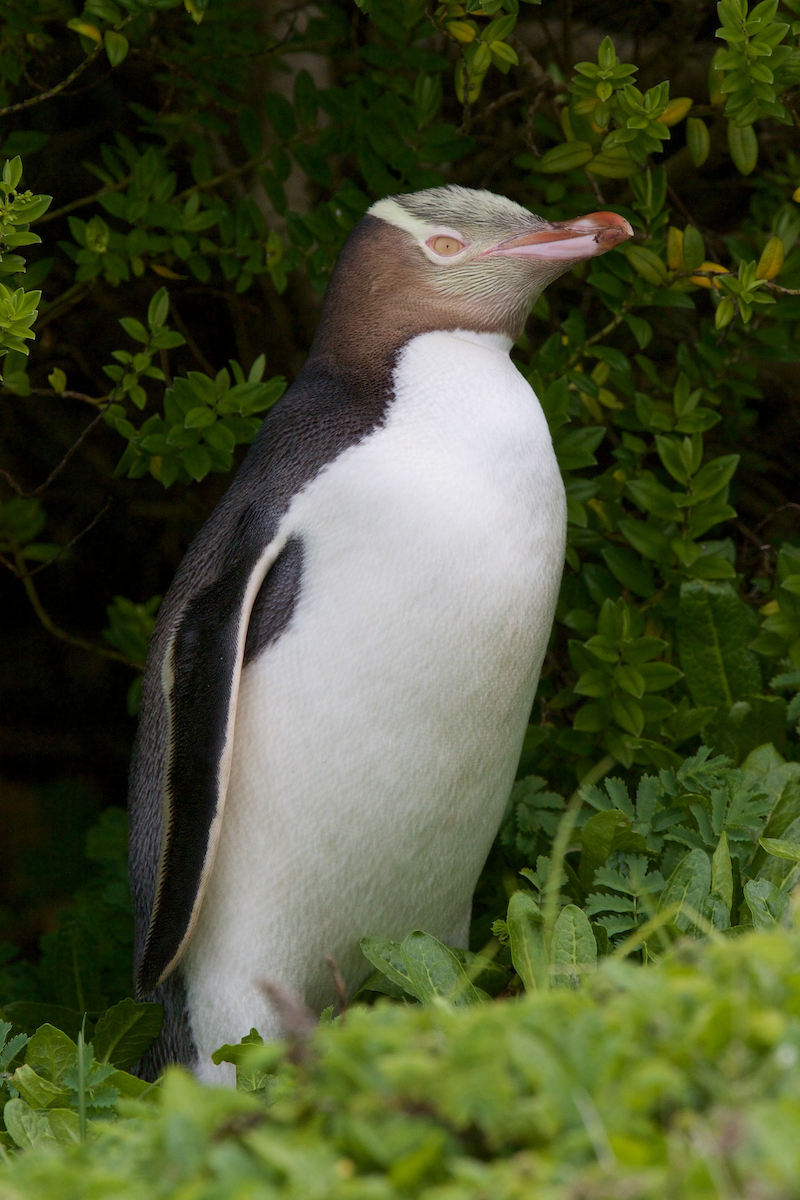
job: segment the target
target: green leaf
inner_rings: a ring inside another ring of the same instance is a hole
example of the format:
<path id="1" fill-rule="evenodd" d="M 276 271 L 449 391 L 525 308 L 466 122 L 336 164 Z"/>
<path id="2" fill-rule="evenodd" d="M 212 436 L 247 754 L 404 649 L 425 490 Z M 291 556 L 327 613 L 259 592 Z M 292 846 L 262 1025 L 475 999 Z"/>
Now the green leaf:
<path id="1" fill-rule="evenodd" d="M 780 858 L 800 863 L 800 843 L 780 839 L 768 838 L 759 838 L 759 845 L 771 855 Z"/>
<path id="2" fill-rule="evenodd" d="M 417 994 L 410 974 L 402 954 L 400 944 L 383 937 L 369 936 L 360 940 L 361 951 L 365 958 L 391 981 L 416 999 L 422 999 Z"/>
<path id="3" fill-rule="evenodd" d="M 682 442 L 675 438 L 656 435 L 655 441 L 659 456 L 665 468 L 676 481 L 684 485 L 688 483 L 689 474 L 682 450 Z"/>
<path id="4" fill-rule="evenodd" d="M 592 886 L 596 870 L 604 865 L 612 852 L 618 831 L 629 828 L 629 822 L 625 815 L 616 808 L 592 814 L 582 831 L 582 851 L 577 872 L 581 883 L 586 891 Z"/>
<path id="5" fill-rule="evenodd" d="M 18 1067 L 11 1078 L 12 1083 L 23 1099 L 35 1109 L 43 1109 L 59 1106 L 69 1101 L 69 1089 L 61 1087 L 37 1074 L 28 1063 Z"/>
<path id="6" fill-rule="evenodd" d="M 689 852 L 679 863 L 670 877 L 659 900 L 658 910 L 663 911 L 676 903 L 680 906 L 672 922 L 684 932 L 693 925 L 692 913 L 701 913 L 710 891 L 711 883 L 711 864 L 705 851 L 698 848 Z"/>
<path id="7" fill-rule="evenodd" d="M 604 426 L 589 426 L 578 429 L 558 429 L 553 439 L 554 448 L 561 471 L 575 470 L 596 464 L 594 453 L 607 432 Z"/>
<path id="8" fill-rule="evenodd" d="M 623 251 L 628 261 L 634 269 L 646 282 L 659 286 L 667 281 L 667 267 L 658 255 L 647 247 L 639 245 L 627 245 Z"/>
<path id="9" fill-rule="evenodd" d="M 642 318 L 628 313 L 625 317 L 626 323 L 635 337 L 640 350 L 646 349 L 652 339 L 653 333 L 653 329 L 649 322 Z"/>
<path id="10" fill-rule="evenodd" d="M 729 584 L 694 581 L 682 583 L 677 618 L 677 640 L 681 664 L 692 700 L 699 707 L 708 705 L 727 711 L 735 701 L 761 690 L 761 675 L 757 657 L 748 647 L 753 635 L 746 607 Z"/>
<path id="11" fill-rule="evenodd" d="M 640 597 L 647 598 L 653 595 L 656 589 L 652 568 L 641 557 L 622 547 L 610 546 L 601 551 L 602 557 L 611 572 L 620 583 Z"/>
<path id="12" fill-rule="evenodd" d="M 211 460 L 207 451 L 201 446 L 193 446 L 184 451 L 183 456 L 184 466 L 191 477 L 197 481 L 201 480 L 207 475 L 211 468 Z"/>
<path id="13" fill-rule="evenodd" d="M 65 372 L 59 368 L 54 368 L 48 376 L 48 382 L 56 393 L 61 394 L 66 389 L 67 379 Z"/>
<path id="14" fill-rule="evenodd" d="M 98 1021 L 93 1036 L 94 1053 L 98 1062 L 111 1063 L 118 1068 L 126 1068 L 134 1065 L 160 1033 L 163 1019 L 163 1009 L 159 1003 L 137 1003 L 130 998 L 126 998 L 105 1012 Z"/>
<path id="15" fill-rule="evenodd" d="M 290 140 L 296 132 L 296 125 L 294 113 L 292 106 L 286 98 L 277 92 L 267 92 L 264 97 L 264 104 L 268 118 L 279 138 L 283 140 Z"/>
<path id="16" fill-rule="evenodd" d="M 38 1029 L 29 1041 L 26 1053 L 26 1064 L 44 1079 L 55 1084 L 61 1084 L 68 1070 L 74 1066 L 77 1050 L 76 1043 L 60 1030 L 49 1024 L 45 1024 Z"/>
<path id="17" fill-rule="evenodd" d="M 584 911 L 573 904 L 569 904 L 562 909 L 555 923 L 552 940 L 551 953 L 551 971 L 556 982 L 560 978 L 563 984 L 568 985 L 578 976 L 595 970 L 597 963 L 597 944 L 589 921 Z"/>
<path id="18" fill-rule="evenodd" d="M 622 729 L 634 736 L 638 737 L 644 729 L 645 721 L 643 711 L 636 699 L 629 695 L 622 695 L 611 698 L 611 710 L 613 718 Z"/>
<path id="19" fill-rule="evenodd" d="M 712 460 L 702 467 L 692 481 L 691 486 L 692 499 L 694 503 L 707 499 L 715 495 L 731 480 L 740 460 L 740 455 L 726 455 Z"/>
<path id="20" fill-rule="evenodd" d="M 728 124 L 728 145 L 732 160 L 741 174 L 746 176 L 752 173 L 757 163 L 759 150 L 758 140 L 752 124 L 740 128 L 731 120 Z"/>
<path id="21" fill-rule="evenodd" d="M 724 830 L 721 835 L 716 849 L 712 857 L 711 892 L 720 899 L 730 913 L 733 902 L 733 882 L 732 865 L 729 851 L 727 834 Z"/>
<path id="22" fill-rule="evenodd" d="M 744 898 L 753 920 L 753 924 L 756 929 L 771 929 L 782 919 L 789 906 L 789 896 L 784 892 L 778 890 L 773 883 L 765 879 L 748 880 L 744 887 Z"/>
<path id="23" fill-rule="evenodd" d="M 217 419 L 216 415 L 212 408 L 202 405 L 193 408 L 187 413 L 184 419 L 184 425 L 186 429 L 204 429 L 214 424 Z"/>
<path id="24" fill-rule="evenodd" d="M 613 677 L 617 686 L 634 698 L 639 699 L 644 695 L 645 687 L 645 679 L 643 673 L 638 669 L 629 665 L 621 664 L 614 668 Z"/>
<path id="25" fill-rule="evenodd" d="M 149 303 L 147 313 L 147 323 L 151 330 L 155 330 L 163 326 L 169 311 L 169 296 L 165 287 L 161 287 L 153 296 Z M 176 344 L 182 344 L 183 338 L 180 343 Z"/>
<path id="26" fill-rule="evenodd" d="M 461 963 L 451 949 L 432 936 L 421 931 L 413 931 L 404 940 L 400 948 L 402 958 L 415 993 L 422 1002 L 429 1002 L 438 996 L 457 1006 L 482 1003 L 485 997 L 470 981 Z"/>
<path id="27" fill-rule="evenodd" d="M 556 173 L 568 171 L 584 165 L 590 161 L 594 155 L 593 147 L 588 142 L 573 141 L 554 147 L 547 151 L 537 163 L 537 170 L 542 173 Z"/>
<path id="28" fill-rule="evenodd" d="M 21 1098 L 13 1098 L 6 1103 L 3 1113 L 5 1125 L 9 1135 L 20 1149 L 27 1150 L 59 1146 L 59 1139 L 51 1125 L 50 1119 L 54 1112 L 63 1113 L 67 1111 L 69 1116 L 78 1121 L 77 1114 L 68 1112 L 70 1110 L 36 1111 Z"/>
<path id="29" fill-rule="evenodd" d="M 109 62 L 112 67 L 117 67 L 124 60 L 128 53 L 129 45 L 127 38 L 122 34 L 113 30 L 106 30 L 104 34 L 104 43 Z"/>
<path id="30" fill-rule="evenodd" d="M 142 323 L 133 318 L 126 317 L 120 319 L 119 323 L 127 334 L 133 339 L 143 344 L 147 343 L 149 338 L 149 333 Z"/>
<path id="31" fill-rule="evenodd" d="M 544 933 L 541 910 L 529 893 L 518 891 L 513 894 L 508 904 L 507 923 L 512 961 L 514 968 L 522 980 L 525 990 L 529 992 L 549 987 L 548 959 L 544 941 Z"/>
<path id="32" fill-rule="evenodd" d="M 695 168 L 703 165 L 707 159 L 710 151 L 710 136 L 708 128 L 705 122 L 699 118 L 691 117 L 686 122 L 686 143 Z"/>
<path id="33" fill-rule="evenodd" d="M 673 685 L 683 676 L 683 672 L 670 664 L 661 662 L 655 663 L 644 663 L 639 667 L 644 683 L 646 693 L 662 690 Z"/>
<path id="34" fill-rule="evenodd" d="M 704 241 L 697 229 L 692 226 L 687 226 L 684 232 L 684 236 L 682 245 L 684 266 L 689 271 L 699 269 L 706 257 Z"/>

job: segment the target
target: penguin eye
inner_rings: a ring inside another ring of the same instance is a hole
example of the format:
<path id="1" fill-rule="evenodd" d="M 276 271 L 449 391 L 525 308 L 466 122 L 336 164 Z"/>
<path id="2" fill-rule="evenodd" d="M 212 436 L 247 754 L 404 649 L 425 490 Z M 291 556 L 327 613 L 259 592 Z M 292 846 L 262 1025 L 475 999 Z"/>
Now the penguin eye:
<path id="1" fill-rule="evenodd" d="M 436 253 L 441 256 L 446 257 L 452 256 L 459 253 L 464 247 L 464 243 L 460 242 L 454 237 L 447 235 L 438 235 L 428 240 L 427 245 Z"/>

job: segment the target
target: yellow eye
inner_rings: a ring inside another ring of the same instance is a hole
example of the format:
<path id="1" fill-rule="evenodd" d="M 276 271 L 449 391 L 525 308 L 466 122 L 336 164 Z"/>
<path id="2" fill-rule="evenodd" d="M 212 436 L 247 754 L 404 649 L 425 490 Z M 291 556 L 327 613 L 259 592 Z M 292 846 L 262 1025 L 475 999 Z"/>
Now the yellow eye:
<path id="1" fill-rule="evenodd" d="M 460 252 L 463 248 L 463 244 L 453 237 L 445 235 L 440 235 L 431 239 L 428 244 L 434 252 L 442 256 L 451 256 Z"/>

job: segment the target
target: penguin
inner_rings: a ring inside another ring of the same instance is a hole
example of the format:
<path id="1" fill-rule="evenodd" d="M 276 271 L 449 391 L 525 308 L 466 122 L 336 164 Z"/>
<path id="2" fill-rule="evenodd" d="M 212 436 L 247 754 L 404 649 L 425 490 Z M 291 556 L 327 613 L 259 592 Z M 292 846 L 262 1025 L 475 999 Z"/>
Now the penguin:
<path id="1" fill-rule="evenodd" d="M 604 253 L 633 235 L 628 221 L 609 211 L 553 223 L 500 195 L 451 185 L 378 200 L 350 233 L 331 278 L 308 359 L 284 397 L 270 410 L 234 481 L 192 543 L 162 604 L 150 645 L 130 777 L 130 871 L 135 919 L 135 995 L 164 1003 L 164 1031 L 139 1067 L 151 1079 L 170 1062 L 184 1063 L 207 1083 L 233 1083 L 233 1066 L 212 1064 L 211 1052 L 256 1028 L 266 1041 L 280 1035 L 280 1018 L 261 982 L 277 983 L 318 1013 L 337 998 L 326 955 L 335 959 L 351 995 L 371 971 L 358 946 L 365 934 L 400 939 L 417 927 L 456 947 L 466 947 L 473 892 L 510 794 L 552 622 L 565 558 L 565 495 L 543 410 L 508 354 L 542 288 L 580 260 Z"/>

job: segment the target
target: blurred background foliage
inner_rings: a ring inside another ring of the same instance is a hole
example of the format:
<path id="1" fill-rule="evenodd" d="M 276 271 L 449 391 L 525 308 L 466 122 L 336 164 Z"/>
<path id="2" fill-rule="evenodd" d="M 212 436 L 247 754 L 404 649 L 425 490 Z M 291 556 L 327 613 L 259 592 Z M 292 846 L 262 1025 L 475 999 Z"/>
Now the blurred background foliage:
<path id="1" fill-rule="evenodd" d="M 637 237 L 625 248 L 573 269 L 541 297 L 513 354 L 548 415 L 569 498 L 569 550 L 557 618 L 510 808 L 477 894 L 474 948 L 495 936 L 507 985 L 513 968 L 527 987 L 552 971 L 558 931 L 594 935 L 588 959 L 564 959 L 570 970 L 619 945 L 651 921 L 685 933 L 784 920 L 800 842 L 800 541 L 796 479 L 800 310 L 799 0 L 647 3 L 373 0 L 286 4 L 247 0 L 95 0 L 6 0 L 0 6 L 0 89 L 2 196 L 0 547 L 3 615 L 0 1002 L 99 1013 L 129 991 L 130 933 L 125 886 L 124 788 L 143 662 L 156 608 L 188 543 L 223 491 L 265 413 L 296 373 L 310 344 L 327 278 L 346 236 L 375 197 L 450 182 L 498 191 L 554 220 L 609 207 L 630 219 Z M 371 945 L 376 990 L 405 993 L 382 969 L 395 951 Z M 31 1033 L 45 1009 L 15 1010 L 20 1027 Z M 641 934 L 636 953 L 657 958 L 663 944 Z M 582 782 L 586 804 L 570 802 Z"/>

